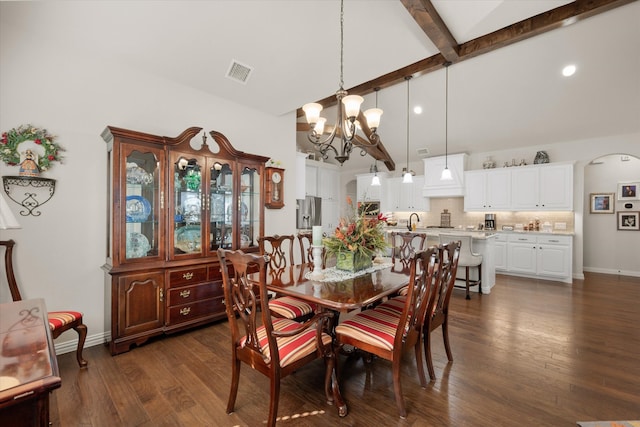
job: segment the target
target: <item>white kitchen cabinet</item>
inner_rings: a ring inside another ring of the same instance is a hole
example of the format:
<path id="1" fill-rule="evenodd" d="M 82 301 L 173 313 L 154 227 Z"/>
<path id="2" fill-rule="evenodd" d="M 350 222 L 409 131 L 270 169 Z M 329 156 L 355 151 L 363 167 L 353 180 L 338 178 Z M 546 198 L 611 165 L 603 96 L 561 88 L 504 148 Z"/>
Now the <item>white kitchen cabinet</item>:
<path id="1" fill-rule="evenodd" d="M 339 206 L 336 200 L 330 199 L 322 199 L 321 218 L 321 224 L 323 233 L 329 236 L 333 235 L 337 226 L 339 222 Z"/>
<path id="2" fill-rule="evenodd" d="M 378 175 L 381 180 L 382 185 L 378 186 L 371 186 L 372 177 L 375 175 L 373 173 L 365 174 L 360 174 L 356 176 L 357 182 L 357 201 L 381 201 L 383 197 L 383 190 L 384 184 L 382 181 L 385 181 L 386 177 L 381 173 L 379 171 Z"/>
<path id="3" fill-rule="evenodd" d="M 424 176 L 413 176 L 413 183 L 403 183 L 401 177 L 390 178 L 386 180 L 387 185 L 386 192 L 387 196 L 382 205 L 382 211 L 430 211 L 430 203 L 429 199 L 423 196 Z"/>
<path id="4" fill-rule="evenodd" d="M 515 273 L 523 273 L 532 275 L 536 275 L 537 271 L 537 253 L 536 248 L 537 242 L 535 236 L 519 235 L 510 235 L 508 238 L 508 272 Z"/>
<path id="5" fill-rule="evenodd" d="M 507 248 L 507 238 L 504 234 L 498 233 L 494 239 L 495 245 L 495 252 L 494 256 L 495 262 L 495 271 L 506 271 L 508 267 Z"/>
<path id="6" fill-rule="evenodd" d="M 506 273 L 546 279 L 556 279 L 568 283 L 572 283 L 572 260 L 573 240 L 571 236 L 521 234 L 509 234 L 507 238 L 507 266 Z"/>
<path id="7" fill-rule="evenodd" d="M 573 164 L 543 164 L 512 168 L 511 205 L 511 210 L 573 210 Z"/>
<path id="8" fill-rule="evenodd" d="M 318 196 L 317 186 L 318 178 L 318 167 L 314 165 L 310 165 L 308 160 L 305 166 L 305 192 L 306 196 Z"/>
<path id="9" fill-rule="evenodd" d="M 507 210 L 511 209 L 511 172 L 509 168 L 503 168 L 501 169 L 489 169 L 469 171 L 465 171 L 465 178 L 464 211 L 470 211 Z"/>
<path id="10" fill-rule="evenodd" d="M 445 156 L 427 158 L 423 159 L 424 167 L 424 179 L 423 196 L 428 197 L 451 197 L 464 196 L 464 172 L 466 168 L 467 158 L 467 154 L 461 153 L 449 155 L 445 160 Z M 441 174 L 446 164 L 452 174 L 452 180 L 441 180 Z"/>
<path id="11" fill-rule="evenodd" d="M 339 196 L 339 175 L 337 167 L 320 167 L 318 170 L 318 181 L 317 179 L 318 196 L 325 200 L 338 200 Z"/>

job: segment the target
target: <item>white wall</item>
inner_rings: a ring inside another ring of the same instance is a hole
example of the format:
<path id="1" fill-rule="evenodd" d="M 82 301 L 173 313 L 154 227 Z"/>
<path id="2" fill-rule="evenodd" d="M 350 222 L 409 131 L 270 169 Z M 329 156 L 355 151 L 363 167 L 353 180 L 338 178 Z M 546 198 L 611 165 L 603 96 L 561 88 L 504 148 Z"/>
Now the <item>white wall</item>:
<path id="1" fill-rule="evenodd" d="M 71 309 L 82 311 L 88 328 L 87 346 L 103 343 L 105 315 L 103 304 L 103 270 L 106 249 L 106 145 L 99 135 L 109 125 L 160 135 L 176 136 L 191 125 L 222 132 L 238 150 L 273 157 L 288 171 L 285 175 L 285 208 L 278 210 L 266 210 L 266 234 L 295 233 L 295 125 L 295 113 L 274 117 L 193 90 L 132 69 L 115 68 L 101 59 L 98 52 L 75 56 L 63 46 L 50 45 L 46 35 L 51 29 L 16 20 L 12 25 L 3 25 L 0 31 L 0 131 L 5 132 L 24 123 L 49 130 L 65 150 L 63 164 L 57 163 L 42 177 L 57 179 L 56 190 L 52 199 L 41 208 L 42 216 L 19 216 L 20 206 L 10 201 L 11 210 L 19 219 L 22 228 L 17 230 L 0 230 L 0 239 L 14 239 L 17 243 L 14 253 L 17 278 L 24 298 L 45 298 L 48 310 Z M 55 342 L 59 351 L 69 350 L 78 335 L 68 332 Z M 3 273 L 0 278 L 0 302 L 11 301 Z M 0 175 L 18 175 L 18 168 L 0 163 Z"/>
<path id="2" fill-rule="evenodd" d="M 589 164 L 585 167 L 584 202 L 584 271 L 640 276 L 640 231 L 617 230 L 617 220 L 618 212 L 631 211 L 640 211 L 640 200 L 626 202 L 617 200 L 617 194 L 618 183 L 631 181 L 640 182 L 640 159 L 632 156 L 627 156 L 628 160 L 623 162 L 620 154 L 612 154 L 594 160 L 593 164 Z M 614 214 L 590 213 L 590 193 L 614 193 Z M 624 207 L 625 203 L 631 203 L 633 207 L 628 209 Z"/>

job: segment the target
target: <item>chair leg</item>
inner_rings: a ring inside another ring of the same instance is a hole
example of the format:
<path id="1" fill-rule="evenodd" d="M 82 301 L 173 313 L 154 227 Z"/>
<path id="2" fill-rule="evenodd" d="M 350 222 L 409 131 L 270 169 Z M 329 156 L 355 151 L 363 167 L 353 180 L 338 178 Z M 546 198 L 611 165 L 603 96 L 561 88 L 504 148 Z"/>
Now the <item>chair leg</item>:
<path id="1" fill-rule="evenodd" d="M 424 336 L 424 351 L 427 365 L 430 379 L 433 382 L 436 378 L 433 363 L 431 355 L 431 347 L 430 332 L 425 331 Z"/>
<path id="2" fill-rule="evenodd" d="M 445 318 L 443 323 L 442 326 L 443 339 L 447 356 L 449 361 L 452 362 L 453 360 L 452 354 L 449 341 L 448 330 L 448 318 L 445 314 Z"/>
<path id="3" fill-rule="evenodd" d="M 481 262 L 478 266 L 478 289 L 479 295 L 482 295 L 482 264 Z"/>
<path id="4" fill-rule="evenodd" d="M 405 419 L 407 414 L 405 408 L 404 399 L 402 393 L 400 373 L 400 368 L 401 360 L 394 360 L 392 363 L 393 376 L 394 390 L 395 396 L 400 418 Z"/>
<path id="5" fill-rule="evenodd" d="M 418 372 L 421 385 L 422 389 L 427 387 L 426 377 L 425 374 L 423 361 L 422 359 L 422 355 L 421 340 L 418 340 L 415 345 L 414 350 L 415 348 L 415 353 L 416 363 L 418 368 Z"/>
<path id="6" fill-rule="evenodd" d="M 81 368 L 85 368 L 88 363 L 83 357 L 83 349 L 85 342 L 87 334 L 87 328 L 85 324 L 81 324 L 73 328 L 78 333 L 79 339 L 77 348 L 76 353 L 77 362 Z"/>
<path id="7" fill-rule="evenodd" d="M 466 299 L 469 300 L 470 300 L 470 293 L 469 289 L 470 285 L 469 270 L 469 266 L 466 266 L 465 269 L 466 275 L 465 279 L 466 285 Z"/>
<path id="8" fill-rule="evenodd" d="M 239 383 L 239 379 L 241 364 L 241 360 L 235 359 L 232 366 L 232 374 L 231 387 L 227 407 L 226 411 L 228 415 L 233 412 L 237 395 Z M 235 352 L 233 357 L 235 358 Z"/>
<path id="9" fill-rule="evenodd" d="M 267 423 L 267 427 L 276 427 L 276 422 L 278 409 L 280 386 L 280 378 L 276 376 L 271 378 L 270 389 L 270 394 L 269 413 Z"/>

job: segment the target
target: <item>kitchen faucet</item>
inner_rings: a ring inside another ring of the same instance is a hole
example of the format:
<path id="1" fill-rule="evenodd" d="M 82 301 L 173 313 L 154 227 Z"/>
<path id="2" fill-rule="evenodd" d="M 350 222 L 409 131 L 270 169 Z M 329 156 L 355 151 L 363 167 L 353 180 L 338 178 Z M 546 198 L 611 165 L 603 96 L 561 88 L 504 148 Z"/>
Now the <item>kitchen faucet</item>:
<path id="1" fill-rule="evenodd" d="M 411 215 L 410 215 L 407 227 L 409 231 L 411 231 L 413 230 L 412 225 L 412 218 L 415 214 L 417 222 L 419 222 L 420 221 L 419 216 L 417 213 L 411 213 Z"/>

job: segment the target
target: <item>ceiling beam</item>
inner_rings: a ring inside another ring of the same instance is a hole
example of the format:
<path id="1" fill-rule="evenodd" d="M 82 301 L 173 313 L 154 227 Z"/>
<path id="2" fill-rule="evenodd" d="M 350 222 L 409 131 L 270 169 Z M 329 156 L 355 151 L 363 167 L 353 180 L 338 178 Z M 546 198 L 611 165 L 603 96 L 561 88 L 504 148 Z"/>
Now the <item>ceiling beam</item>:
<path id="1" fill-rule="evenodd" d="M 427 36 L 434 44 L 438 49 L 447 62 L 456 62 L 459 60 L 458 43 L 453 36 L 433 5 L 430 0 L 401 0 L 404 6 Z"/>

